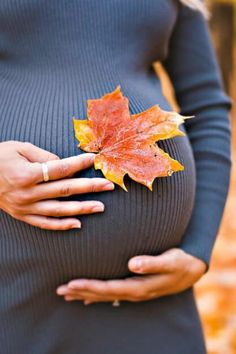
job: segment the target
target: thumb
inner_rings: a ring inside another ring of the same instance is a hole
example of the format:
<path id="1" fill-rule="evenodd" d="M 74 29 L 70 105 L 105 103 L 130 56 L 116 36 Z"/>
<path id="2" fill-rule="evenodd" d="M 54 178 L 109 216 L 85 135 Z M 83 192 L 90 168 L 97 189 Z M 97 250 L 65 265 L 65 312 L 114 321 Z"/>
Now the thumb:
<path id="1" fill-rule="evenodd" d="M 41 162 L 39 163 L 46 162 L 52 160 L 56 160 L 60 159 L 58 156 L 50 152 L 36 146 L 28 142 L 21 144 L 18 150 L 20 154 L 24 157 L 30 162 Z"/>
<path id="2" fill-rule="evenodd" d="M 149 273 L 149 274 L 156 273 L 168 273 L 173 271 L 173 263 L 175 263 L 175 258 L 171 253 L 167 252 L 157 256 L 147 256 L 149 255 L 138 256 L 134 257 L 129 260 L 128 265 L 129 270 L 133 272 L 142 274 Z"/>

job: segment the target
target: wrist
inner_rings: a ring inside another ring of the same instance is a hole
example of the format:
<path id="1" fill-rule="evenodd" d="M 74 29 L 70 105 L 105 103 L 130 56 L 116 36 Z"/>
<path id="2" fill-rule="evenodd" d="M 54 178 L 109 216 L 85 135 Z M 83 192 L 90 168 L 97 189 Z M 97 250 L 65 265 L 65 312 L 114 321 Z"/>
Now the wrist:
<path id="1" fill-rule="evenodd" d="M 186 255 L 188 259 L 188 268 L 190 273 L 194 275 L 197 279 L 199 279 L 206 273 L 208 269 L 208 265 L 201 259 L 188 253 L 185 251 L 183 251 Z"/>

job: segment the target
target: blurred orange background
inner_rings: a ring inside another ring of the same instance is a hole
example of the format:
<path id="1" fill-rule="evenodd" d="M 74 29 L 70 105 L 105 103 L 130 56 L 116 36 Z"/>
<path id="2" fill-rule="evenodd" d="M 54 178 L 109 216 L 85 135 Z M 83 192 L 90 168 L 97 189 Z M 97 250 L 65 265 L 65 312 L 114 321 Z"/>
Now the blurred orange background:
<path id="1" fill-rule="evenodd" d="M 231 184 L 228 199 L 225 210 L 224 216 L 214 250 L 211 264 L 209 272 L 203 277 L 196 287 L 196 292 L 198 303 L 198 307 L 201 315 L 207 342 L 208 354 L 236 354 L 236 211 L 236 167 L 235 163 L 236 147 L 236 109 L 235 104 L 236 94 L 234 88 L 236 81 L 236 41 L 236 1 L 224 0 L 214 0 L 210 2 L 211 8 L 211 15 L 210 26 L 212 33 L 213 40 L 221 67 L 226 90 L 233 100 L 233 107 L 231 116 L 232 134 L 232 155 L 233 162 Z"/>

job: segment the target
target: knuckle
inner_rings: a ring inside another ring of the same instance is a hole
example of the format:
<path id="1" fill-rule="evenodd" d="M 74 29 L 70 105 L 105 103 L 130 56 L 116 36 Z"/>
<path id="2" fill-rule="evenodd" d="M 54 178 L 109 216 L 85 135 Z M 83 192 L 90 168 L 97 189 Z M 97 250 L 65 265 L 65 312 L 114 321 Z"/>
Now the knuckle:
<path id="1" fill-rule="evenodd" d="M 50 224 L 51 218 L 46 216 L 46 217 L 43 218 L 34 225 L 38 227 L 41 229 L 53 229 L 52 226 L 53 226 L 51 222 Z"/>
<path id="2" fill-rule="evenodd" d="M 68 162 L 64 161 L 62 161 L 59 166 L 58 169 L 59 178 L 60 177 L 64 177 L 69 175 L 70 173 L 70 166 Z"/>
<path id="3" fill-rule="evenodd" d="M 55 160 L 59 160 L 60 159 L 59 156 L 56 155 L 50 152 L 47 152 L 47 156 L 46 161 Z"/>
<path id="4" fill-rule="evenodd" d="M 42 221 L 37 225 L 35 226 L 37 226 L 41 229 L 48 229 L 48 223 L 46 221 Z"/>
<path id="5" fill-rule="evenodd" d="M 11 216 L 16 219 L 19 220 L 21 219 L 21 217 L 17 211 L 15 210 L 11 210 L 13 211 L 10 211 Z"/>
<path id="6" fill-rule="evenodd" d="M 120 297 L 121 294 L 123 297 L 126 297 L 128 294 L 127 295 L 125 289 L 123 292 L 122 290 L 122 295 L 120 291 L 119 292 L 117 286 L 113 284 L 109 284 L 106 289 L 110 296 L 117 296 L 118 292 Z"/>
<path id="7" fill-rule="evenodd" d="M 179 254 L 175 253 L 174 253 L 172 257 L 172 262 L 171 260 L 172 265 L 173 265 L 181 259 L 179 256 Z"/>
<path id="8" fill-rule="evenodd" d="M 67 230 L 71 228 L 71 224 L 69 223 L 65 220 L 63 222 L 59 222 L 57 226 L 56 228 L 55 226 L 55 229 L 60 230 Z"/>
<path id="9" fill-rule="evenodd" d="M 89 192 L 93 193 L 98 191 L 99 189 L 99 187 L 95 181 L 91 181 L 89 185 Z"/>
<path id="10" fill-rule="evenodd" d="M 175 258 L 175 260 L 182 260 L 185 254 L 185 252 L 183 250 L 179 249 L 175 249 L 173 253 Z"/>
<path id="11" fill-rule="evenodd" d="M 182 265 L 182 263 L 184 259 L 184 253 L 180 252 L 176 252 L 174 255 L 174 256 L 172 260 L 172 267 L 173 269 L 177 269 L 178 268 L 181 263 Z"/>
<path id="12" fill-rule="evenodd" d="M 147 259 L 143 259 L 142 262 L 142 268 L 146 271 L 148 271 L 152 269 L 153 267 L 153 261 L 148 259 L 147 261 Z"/>
<path id="13" fill-rule="evenodd" d="M 78 214 L 85 214 L 86 212 L 86 208 L 82 206 L 79 206 L 76 211 Z"/>
<path id="14" fill-rule="evenodd" d="M 87 167 L 88 163 L 88 162 L 84 157 L 80 159 L 80 167 L 79 165 L 80 169 L 85 169 Z"/>
<path id="15" fill-rule="evenodd" d="M 33 145 L 32 143 L 28 142 L 23 142 L 25 149 L 32 149 Z"/>
<path id="16" fill-rule="evenodd" d="M 147 297 L 147 293 L 146 290 L 145 290 L 141 288 L 140 288 L 138 289 L 137 289 L 135 294 L 135 298 L 141 300 L 146 298 Z"/>
<path id="17" fill-rule="evenodd" d="M 92 206 L 89 206 L 81 202 L 78 202 L 78 207 L 74 210 L 80 214 L 84 214 L 90 212 L 92 213 Z"/>
<path id="18" fill-rule="evenodd" d="M 12 181 L 15 186 L 19 187 L 23 187 L 29 184 L 29 182 L 31 178 L 31 173 L 30 175 L 29 171 L 25 170 L 26 171 L 21 171 L 20 173 L 16 173 L 13 177 L 12 175 Z"/>
<path id="19" fill-rule="evenodd" d="M 177 260 L 178 259 L 173 258 L 175 259 L 170 260 L 168 266 L 167 265 L 163 266 L 164 269 L 169 272 L 174 272 L 178 269 Z"/>
<path id="20" fill-rule="evenodd" d="M 21 191 L 15 194 L 15 199 L 14 197 L 15 201 L 17 207 L 18 205 L 18 207 L 28 203 L 30 201 L 30 197 L 26 191 Z"/>
<path id="21" fill-rule="evenodd" d="M 64 196 L 70 196 L 71 194 L 72 187 L 71 184 L 68 183 L 64 184 L 61 188 L 61 195 Z"/>
<path id="22" fill-rule="evenodd" d="M 24 214 L 24 210 L 23 205 L 21 205 L 16 203 L 14 204 L 15 205 L 11 204 L 10 209 L 12 212 L 12 216 L 13 214 L 16 215 L 22 215 Z"/>
<path id="23" fill-rule="evenodd" d="M 61 207 L 60 206 L 56 206 L 58 207 L 55 207 L 54 212 L 55 216 L 61 216 L 63 212 Z"/>
<path id="24" fill-rule="evenodd" d="M 106 289 L 107 292 L 112 296 L 116 294 L 116 288 L 111 284 L 107 284 Z"/>

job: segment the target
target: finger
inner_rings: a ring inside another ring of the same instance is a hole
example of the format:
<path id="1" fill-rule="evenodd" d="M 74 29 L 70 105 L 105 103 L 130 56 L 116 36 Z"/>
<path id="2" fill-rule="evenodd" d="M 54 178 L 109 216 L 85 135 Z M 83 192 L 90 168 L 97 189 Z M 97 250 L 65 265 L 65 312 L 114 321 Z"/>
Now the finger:
<path id="1" fill-rule="evenodd" d="M 29 215 L 19 218 L 19 220 L 21 220 L 27 223 L 40 228 L 42 229 L 51 230 L 66 230 L 76 228 L 81 228 L 81 223 L 78 219 L 74 218 L 67 218 L 63 219 L 53 218 L 43 216 L 33 215 Z"/>
<path id="2" fill-rule="evenodd" d="M 91 300 L 95 297 L 101 299 L 101 301 L 113 301 L 117 299 L 135 302 L 138 301 L 143 301 L 153 299 L 162 296 L 177 292 L 181 287 L 177 277 L 172 274 L 166 274 L 164 275 L 146 275 L 142 277 L 138 277 L 128 278 L 124 280 L 116 280 L 106 281 L 82 279 L 74 280 L 65 285 L 62 286 L 57 289 L 58 294 L 65 296 L 80 297 Z"/>
<path id="3" fill-rule="evenodd" d="M 80 300 L 87 300 L 85 299 L 92 301 L 113 301 L 113 299 L 111 298 L 107 298 L 105 299 L 104 295 L 100 296 L 97 295 L 93 293 L 86 291 L 82 291 L 72 290 L 66 285 L 60 285 L 56 290 L 57 295 L 62 296 L 67 300 L 67 299 Z"/>
<path id="4" fill-rule="evenodd" d="M 93 303 L 108 302 L 112 302 L 115 300 L 107 298 L 106 299 L 102 298 L 94 297 L 96 298 L 86 299 L 83 301 L 84 305 L 89 305 Z M 77 300 L 77 298 L 74 299 Z"/>
<path id="5" fill-rule="evenodd" d="M 112 302 L 118 299 L 113 296 L 101 295 L 86 291 L 72 291 L 69 289 L 63 291 L 57 290 L 57 295 L 62 296 L 67 300 L 67 299 L 74 300 L 83 300 L 86 302 L 92 303 L 93 302 Z"/>
<path id="6" fill-rule="evenodd" d="M 84 305 L 89 305 L 93 303 L 94 302 L 100 302 L 95 300 L 94 301 L 90 300 L 84 300 Z"/>
<path id="7" fill-rule="evenodd" d="M 58 286 L 58 288 L 56 290 L 57 295 L 61 295 L 63 296 L 67 294 L 69 289 L 67 285 L 65 284 Z"/>
<path id="8" fill-rule="evenodd" d="M 128 293 L 115 293 L 111 294 L 107 292 L 101 293 L 96 292 L 98 291 L 74 290 L 67 289 L 61 296 L 69 296 L 72 298 L 76 298 L 74 299 L 81 298 L 86 299 L 92 301 L 114 301 L 118 299 L 118 300 L 129 301 L 143 301 L 158 297 L 163 293 L 167 291 L 164 287 L 157 289 L 152 288 L 149 292 L 148 288 L 144 293 L 144 290 L 138 287 Z"/>
<path id="9" fill-rule="evenodd" d="M 66 286 L 67 287 L 62 287 L 64 286 L 57 288 L 57 295 L 62 296 L 68 296 L 76 298 L 80 297 L 81 298 L 86 299 L 97 298 L 101 299 L 108 298 L 106 294 L 100 295 L 94 292 L 83 290 L 72 290 Z M 114 297 L 109 297 L 110 300 L 114 299 L 112 298 Z"/>
<path id="10" fill-rule="evenodd" d="M 79 171 L 87 168 L 92 166 L 94 162 L 94 154 L 90 153 L 86 153 L 79 155 L 66 158 L 59 160 L 52 160 L 47 162 L 49 179 L 52 180 L 56 180 L 65 178 Z M 31 169 L 32 177 L 35 183 L 42 182 L 43 180 L 42 166 L 38 163 L 31 164 Z"/>
<path id="11" fill-rule="evenodd" d="M 50 152 L 36 146 L 28 142 L 24 142 L 26 143 L 19 144 L 19 148 L 18 149 L 19 153 L 28 159 L 28 161 L 33 162 L 40 162 L 40 163 L 49 161 L 54 160 L 59 160 L 59 157 L 56 155 Z"/>
<path id="12" fill-rule="evenodd" d="M 111 298 L 99 297 L 97 296 L 83 297 L 76 295 L 65 295 L 64 298 L 67 301 L 83 301 L 84 305 L 88 305 L 93 303 L 106 302 L 111 302 L 115 301 L 115 300 Z"/>
<path id="13" fill-rule="evenodd" d="M 140 280 L 135 278 L 129 279 L 130 278 L 122 280 L 110 280 L 106 281 L 96 280 L 76 280 L 69 282 L 68 287 L 72 290 L 76 291 L 80 294 L 86 292 L 86 295 L 93 294 L 91 295 L 103 296 L 108 297 L 114 299 L 118 298 L 119 299 L 126 299 L 130 297 L 138 296 L 144 295 L 145 289 L 145 282 L 140 282 Z"/>
<path id="14" fill-rule="evenodd" d="M 76 298 L 72 296 L 68 296 L 70 295 L 64 297 L 65 301 L 69 301 L 67 302 L 72 301 L 79 300 L 83 300 L 83 298 Z"/>
<path id="15" fill-rule="evenodd" d="M 82 301 L 85 301 L 85 299 L 81 297 L 77 296 L 78 297 L 70 296 L 69 295 L 64 297 L 65 301 L 69 301 L 67 302 L 73 301 L 77 301 L 75 300 L 80 301 L 78 300 Z"/>
<path id="16" fill-rule="evenodd" d="M 104 212 L 104 203 L 97 201 L 82 201 L 84 202 L 68 201 L 65 202 L 53 200 L 49 200 L 47 201 L 37 202 L 33 204 L 29 205 L 22 209 L 22 213 L 29 214 L 41 215 L 46 216 L 61 217 L 85 214 L 90 214 L 98 212 Z"/>
<path id="17" fill-rule="evenodd" d="M 91 193 L 112 190 L 114 189 L 114 184 L 104 178 L 74 178 L 60 181 L 50 182 L 45 183 L 31 187 L 28 191 L 28 195 L 31 202 L 35 201 L 47 199 L 52 199 L 60 197 L 65 197 L 77 194 Z"/>
<path id="18" fill-rule="evenodd" d="M 93 303 L 106 302 L 113 302 L 114 300 L 109 298 L 95 297 L 86 298 L 78 296 L 69 295 L 65 295 L 64 297 L 65 301 L 69 302 L 74 301 L 83 301 L 84 306 L 85 305 L 89 305 Z"/>
<path id="19" fill-rule="evenodd" d="M 167 273 L 172 272 L 175 270 L 175 262 L 176 258 L 171 254 L 163 253 L 162 255 L 156 256 L 140 256 L 131 258 L 128 263 L 128 268 L 133 272 L 141 274 L 163 273 Z"/>
<path id="20" fill-rule="evenodd" d="M 68 297 L 75 299 L 87 300 L 94 301 L 114 301 L 115 299 L 114 297 L 103 295 L 102 296 L 91 292 L 84 291 L 76 292 L 72 292 L 68 290 L 65 294 L 58 294 L 59 296 Z"/>
<path id="21" fill-rule="evenodd" d="M 118 299 L 113 296 L 103 295 L 94 294 L 96 293 L 87 292 L 83 291 L 85 292 L 73 293 L 69 293 L 63 296 L 65 297 L 69 297 L 72 299 L 85 300 L 91 302 L 112 302 Z M 121 299 L 124 301 L 125 300 L 131 301 L 131 298 L 125 298 Z"/>

